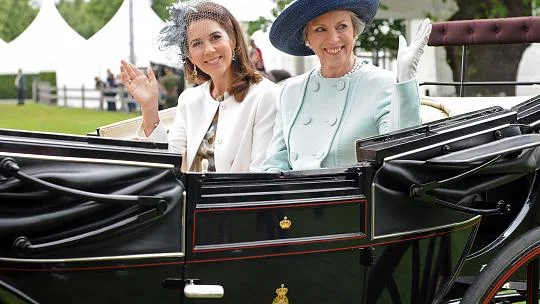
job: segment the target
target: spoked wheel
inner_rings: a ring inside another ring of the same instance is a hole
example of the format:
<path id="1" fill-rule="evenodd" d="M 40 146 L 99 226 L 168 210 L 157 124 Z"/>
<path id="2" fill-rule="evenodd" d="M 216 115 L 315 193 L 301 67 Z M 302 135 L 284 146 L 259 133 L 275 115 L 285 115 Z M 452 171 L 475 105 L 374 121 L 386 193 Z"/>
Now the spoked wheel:
<path id="1" fill-rule="evenodd" d="M 491 261 L 485 269 L 480 273 L 475 281 L 468 289 L 461 302 L 464 304 L 474 304 L 479 303 L 483 304 L 498 303 L 539 303 L 539 269 L 540 247 L 540 227 L 529 231 L 518 238 L 501 250 L 495 259 Z"/>

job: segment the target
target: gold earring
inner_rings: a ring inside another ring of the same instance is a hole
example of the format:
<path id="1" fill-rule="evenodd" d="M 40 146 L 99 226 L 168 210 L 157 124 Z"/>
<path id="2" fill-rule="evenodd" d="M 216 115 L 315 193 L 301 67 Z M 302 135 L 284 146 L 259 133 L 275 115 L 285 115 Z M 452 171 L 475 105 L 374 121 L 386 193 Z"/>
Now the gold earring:
<path id="1" fill-rule="evenodd" d="M 197 69 L 195 65 L 194 64 L 193 75 L 193 76 L 197 76 Z"/>

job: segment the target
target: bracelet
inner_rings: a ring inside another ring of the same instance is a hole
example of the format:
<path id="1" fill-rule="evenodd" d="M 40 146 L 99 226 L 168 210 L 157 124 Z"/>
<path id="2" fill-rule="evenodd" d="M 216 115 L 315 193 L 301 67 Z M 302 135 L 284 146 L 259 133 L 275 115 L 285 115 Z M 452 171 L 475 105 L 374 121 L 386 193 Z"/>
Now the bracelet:
<path id="1" fill-rule="evenodd" d="M 158 126 L 160 121 L 159 120 L 151 126 L 153 126 L 153 127 L 151 131 L 153 131 Z M 143 119 L 142 127 L 143 125 L 143 130 L 146 134 L 147 130 L 145 127 L 145 123 Z"/>

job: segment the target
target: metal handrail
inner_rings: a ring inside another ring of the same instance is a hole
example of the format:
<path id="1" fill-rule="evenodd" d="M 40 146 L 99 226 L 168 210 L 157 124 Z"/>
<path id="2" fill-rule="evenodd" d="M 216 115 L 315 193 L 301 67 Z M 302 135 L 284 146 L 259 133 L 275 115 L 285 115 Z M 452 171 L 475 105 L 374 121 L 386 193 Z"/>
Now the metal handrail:
<path id="1" fill-rule="evenodd" d="M 489 81 L 485 82 L 462 82 L 464 83 L 458 82 L 423 82 L 418 85 L 421 86 L 432 85 L 449 86 L 481 86 L 488 85 L 486 86 L 508 85 L 540 85 L 540 81 L 536 82 L 528 82 L 508 81 Z"/>

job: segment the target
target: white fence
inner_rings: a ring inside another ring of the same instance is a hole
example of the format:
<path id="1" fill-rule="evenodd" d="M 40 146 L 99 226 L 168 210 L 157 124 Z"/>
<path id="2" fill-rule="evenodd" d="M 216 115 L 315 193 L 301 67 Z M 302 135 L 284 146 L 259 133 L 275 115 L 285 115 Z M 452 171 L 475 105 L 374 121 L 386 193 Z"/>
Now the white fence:
<path id="1" fill-rule="evenodd" d="M 47 82 L 34 82 L 33 89 L 33 93 L 34 99 L 38 102 L 56 105 L 58 106 L 78 108 L 114 111 L 119 111 L 132 112 L 137 111 L 138 106 L 135 100 L 127 93 L 126 89 L 122 86 L 114 88 L 104 88 L 100 90 L 93 88 L 88 88 L 83 85 L 78 88 L 69 88 L 65 86 L 61 87 L 53 87 Z"/>

